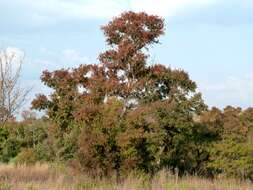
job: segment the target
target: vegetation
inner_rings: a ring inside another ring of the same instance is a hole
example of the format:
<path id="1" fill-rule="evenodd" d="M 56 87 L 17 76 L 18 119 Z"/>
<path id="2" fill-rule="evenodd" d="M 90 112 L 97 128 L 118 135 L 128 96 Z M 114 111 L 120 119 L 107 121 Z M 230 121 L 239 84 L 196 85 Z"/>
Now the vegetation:
<path id="1" fill-rule="evenodd" d="M 116 183 L 115 179 L 102 178 L 91 178 L 87 176 L 76 176 L 66 170 L 60 166 L 39 165 L 29 166 L 0 165 L 0 190 L 42 190 L 46 189 L 51 190 L 165 190 L 163 189 L 170 190 L 213 190 L 217 189 L 228 190 L 252 190 L 252 183 L 245 181 L 245 182 L 229 179 L 220 179 L 210 180 L 192 176 L 187 176 L 180 178 L 176 175 L 172 175 L 168 172 L 162 171 L 158 173 L 151 179 L 146 174 L 131 174 L 119 183 Z"/>
<path id="2" fill-rule="evenodd" d="M 164 189 L 164 187 L 186 189 L 213 189 L 214 185 L 211 181 L 185 177 L 190 174 L 212 179 L 222 176 L 240 179 L 253 180 L 253 146 L 252 141 L 253 133 L 253 107 L 245 110 L 229 106 L 222 110 L 215 108 L 209 109 L 203 100 L 200 93 L 196 92 L 197 85 L 183 70 L 166 67 L 160 64 L 150 64 L 148 60 L 149 47 L 159 43 L 159 37 L 164 34 L 164 23 L 162 18 L 142 13 L 126 12 L 115 18 L 107 25 L 102 27 L 109 49 L 99 55 L 99 64 L 91 65 L 81 65 L 77 68 L 56 70 L 52 72 L 44 71 L 41 77 L 42 82 L 53 91 L 48 97 L 40 93 L 32 103 L 32 108 L 41 111 L 45 111 L 43 118 L 37 119 L 32 112 L 24 112 L 22 122 L 10 120 L 0 127 L 0 162 L 19 165 L 25 164 L 29 168 L 29 164 L 42 163 L 61 163 L 80 176 L 86 175 L 86 180 L 92 180 L 88 183 L 94 184 L 97 179 L 108 179 L 108 183 L 103 184 L 103 180 L 90 188 L 85 186 L 77 187 L 77 182 L 67 175 L 71 184 L 67 187 L 54 187 L 59 189 L 70 188 L 85 189 L 107 188 L 119 189 L 119 185 L 112 183 L 109 179 L 113 179 L 125 189 L 136 189 L 141 183 L 141 189 Z M 45 174 L 44 179 L 53 181 L 58 174 Z M 227 189 L 231 188 L 217 181 L 221 188 Z M 174 180 L 175 176 L 184 177 L 180 181 Z M 163 171 L 170 171 L 174 176 L 168 176 L 167 172 L 161 173 Z M 234 185 L 236 189 L 242 189 L 245 185 L 239 186 Z M 246 184 L 244 189 L 250 189 Z"/>
<path id="3" fill-rule="evenodd" d="M 20 80 L 21 70 L 23 62 L 23 56 L 16 54 L 18 53 L 11 52 L 7 50 L 1 51 L 0 52 L 0 123 L 4 126 L 5 122 L 12 118 L 13 118 L 14 114 L 20 109 L 25 101 L 30 89 L 28 89 L 22 88 L 19 82 Z"/>

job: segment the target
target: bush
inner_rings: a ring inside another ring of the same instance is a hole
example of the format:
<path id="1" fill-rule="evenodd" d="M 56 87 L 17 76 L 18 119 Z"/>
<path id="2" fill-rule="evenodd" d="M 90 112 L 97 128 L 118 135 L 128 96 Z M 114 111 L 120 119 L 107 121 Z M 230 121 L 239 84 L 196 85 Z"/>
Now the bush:
<path id="1" fill-rule="evenodd" d="M 239 108 L 235 108 L 228 106 L 222 111 L 217 109 L 213 109 L 208 112 L 204 113 L 201 118 L 203 123 L 213 130 L 218 132 L 218 138 L 211 144 L 210 148 L 209 157 L 209 161 L 207 164 L 207 169 L 212 171 L 214 175 L 221 174 L 230 177 L 245 178 L 253 180 L 253 154 L 253 147 L 250 138 L 250 134 L 252 123 L 252 114 L 250 118 L 248 111 L 243 111 Z"/>
<path id="2" fill-rule="evenodd" d="M 18 165 L 28 165 L 35 164 L 38 160 L 37 154 L 36 153 L 33 149 L 29 148 L 25 148 L 27 149 L 22 149 L 16 157 L 12 160 L 10 161 Z"/>
<path id="3" fill-rule="evenodd" d="M 24 149 L 33 149 L 35 150 L 37 146 L 38 146 L 47 138 L 48 122 L 43 120 L 32 120 L 34 121 L 25 122 L 27 121 L 21 122 L 10 122 L 5 125 L 6 126 L 0 127 L 0 162 L 8 162 L 13 159 Z"/>
<path id="4" fill-rule="evenodd" d="M 16 133 L 18 129 L 17 130 L 16 128 L 14 132 L 12 127 L 18 127 L 18 125 L 17 124 L 13 124 L 11 125 L 7 125 L 3 127 L 0 127 L 0 162 L 8 163 L 6 162 L 8 162 L 17 155 L 20 150 L 21 144 L 20 140 L 17 138 Z"/>

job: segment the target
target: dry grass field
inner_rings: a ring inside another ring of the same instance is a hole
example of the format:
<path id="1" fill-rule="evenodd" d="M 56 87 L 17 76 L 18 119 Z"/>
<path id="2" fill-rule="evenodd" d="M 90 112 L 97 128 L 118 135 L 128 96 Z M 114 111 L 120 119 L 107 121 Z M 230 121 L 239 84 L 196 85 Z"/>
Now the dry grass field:
<path id="1" fill-rule="evenodd" d="M 205 179 L 201 179 L 196 177 L 186 177 L 179 179 L 175 176 L 170 175 L 164 172 L 161 172 L 151 180 L 142 175 L 132 175 L 128 177 L 120 184 L 116 184 L 114 180 L 106 179 L 92 179 L 82 176 L 74 176 L 64 168 L 46 165 L 24 166 L 4 165 L 0 165 L 0 190 L 253 190 L 253 185 L 249 182 L 242 182 L 231 180 L 218 179 L 213 181 Z"/>

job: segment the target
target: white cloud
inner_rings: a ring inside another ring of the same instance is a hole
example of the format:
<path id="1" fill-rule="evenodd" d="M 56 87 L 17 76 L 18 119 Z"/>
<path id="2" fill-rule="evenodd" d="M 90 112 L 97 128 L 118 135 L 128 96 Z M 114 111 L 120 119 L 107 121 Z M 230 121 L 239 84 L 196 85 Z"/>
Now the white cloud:
<path id="1" fill-rule="evenodd" d="M 77 67 L 81 64 L 89 64 L 94 63 L 88 57 L 83 54 L 78 50 L 74 49 L 64 49 L 59 51 L 45 48 L 41 47 L 39 50 L 40 54 L 41 54 L 39 58 L 37 58 L 31 59 L 25 67 L 24 69 L 26 73 L 27 72 L 32 68 L 34 72 L 38 73 L 40 75 L 43 70 L 47 70 L 51 71 L 64 68 L 73 68 Z"/>
<path id="2" fill-rule="evenodd" d="M 2 9 L 3 14 L 7 14 L 6 17 L 10 13 L 4 13 L 6 8 L 12 7 L 15 13 L 11 16 L 19 20 L 25 17 L 25 20 L 36 26 L 37 25 L 44 25 L 61 21 L 68 20 L 76 19 L 103 18 L 110 18 L 119 14 L 124 11 L 130 10 L 137 11 L 144 11 L 148 13 L 157 14 L 157 15 L 170 17 L 176 15 L 181 11 L 193 7 L 198 7 L 207 6 L 211 4 L 216 2 L 218 0 L 35 0 L 14 0 L 10 1 L 5 0 L 1 0 L 0 5 L 0 13 Z"/>
<path id="3" fill-rule="evenodd" d="M 166 17 L 172 17 L 176 15 L 185 9 L 191 8 L 198 7 L 208 6 L 213 4 L 217 1 L 215 0 L 141 0 L 135 1 L 137 0 L 131 0 L 130 4 L 132 9 L 136 11 L 144 11 L 153 14 L 155 14 Z"/>
<path id="4" fill-rule="evenodd" d="M 30 9 L 32 16 L 31 18 L 40 22 L 51 21 L 53 22 L 56 19 L 73 19 L 96 18 L 101 18 L 110 17 L 119 13 L 126 7 L 126 1 L 118 0 L 60 0 L 35 0 L 37 1 L 31 0 L 13 0 L 16 1 L 16 7 L 20 7 L 24 9 Z"/>
<path id="5" fill-rule="evenodd" d="M 199 82 L 199 88 L 201 92 L 203 92 L 204 97 L 208 104 L 212 106 L 216 106 L 218 105 L 223 106 L 223 107 L 227 105 L 238 106 L 246 107 L 250 105 L 249 104 L 253 105 L 253 101 L 252 97 L 253 91 L 253 83 L 250 81 L 253 81 L 253 73 L 249 73 L 242 76 L 232 76 L 228 77 L 223 81 L 218 82 L 220 83 L 211 83 L 211 80 L 209 83 L 205 83 Z"/>
<path id="6" fill-rule="evenodd" d="M 23 58 L 24 56 L 24 52 L 18 48 L 14 47 L 8 47 L 6 48 L 6 52 L 9 56 L 13 56 Z"/>
<path id="7" fill-rule="evenodd" d="M 23 51 L 15 47 L 7 47 L 6 49 L 2 50 L 0 50 L 0 60 L 2 65 L 3 63 L 3 67 L 8 64 L 11 68 L 16 69 L 22 64 L 23 64 L 23 62 L 25 55 Z"/>
<path id="8" fill-rule="evenodd" d="M 74 63 L 85 64 L 83 63 L 88 63 L 89 61 L 88 57 L 81 55 L 82 54 L 78 51 L 73 49 L 66 49 L 62 51 L 63 56 L 65 59 Z"/>

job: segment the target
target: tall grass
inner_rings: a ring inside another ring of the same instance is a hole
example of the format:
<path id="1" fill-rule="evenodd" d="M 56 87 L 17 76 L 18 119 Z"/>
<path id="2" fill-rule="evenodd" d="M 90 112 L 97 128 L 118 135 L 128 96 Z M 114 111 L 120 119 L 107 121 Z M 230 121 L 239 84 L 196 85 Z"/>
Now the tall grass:
<path id="1" fill-rule="evenodd" d="M 171 175 L 163 170 L 161 172 L 151 179 L 144 175 L 132 174 L 125 178 L 121 183 L 117 184 L 114 179 L 93 179 L 83 176 L 78 176 L 71 174 L 71 172 L 63 168 L 53 166 L 45 165 L 24 166 L 4 165 L 0 165 L 0 190 L 253 190 L 253 184 L 249 182 L 243 182 L 229 179 L 217 179 L 212 181 L 207 179 L 203 179 L 196 177 L 184 177 L 180 179 L 176 176 Z"/>

